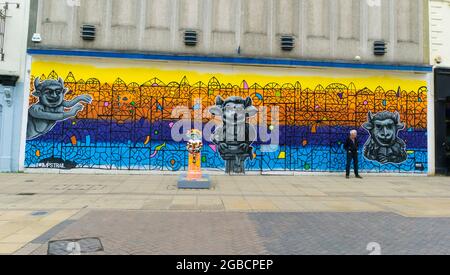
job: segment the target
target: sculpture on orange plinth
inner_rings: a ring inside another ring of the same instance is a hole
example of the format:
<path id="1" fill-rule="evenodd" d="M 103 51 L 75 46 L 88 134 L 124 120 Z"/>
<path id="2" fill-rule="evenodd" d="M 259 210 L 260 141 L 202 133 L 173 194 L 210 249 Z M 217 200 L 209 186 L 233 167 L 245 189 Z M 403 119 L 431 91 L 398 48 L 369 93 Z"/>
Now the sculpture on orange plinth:
<path id="1" fill-rule="evenodd" d="M 201 151 L 203 147 L 202 136 L 202 131 L 194 129 L 187 133 L 189 140 L 187 144 L 187 149 L 189 153 L 188 173 L 187 180 L 199 180 L 202 178 L 201 165 Z"/>

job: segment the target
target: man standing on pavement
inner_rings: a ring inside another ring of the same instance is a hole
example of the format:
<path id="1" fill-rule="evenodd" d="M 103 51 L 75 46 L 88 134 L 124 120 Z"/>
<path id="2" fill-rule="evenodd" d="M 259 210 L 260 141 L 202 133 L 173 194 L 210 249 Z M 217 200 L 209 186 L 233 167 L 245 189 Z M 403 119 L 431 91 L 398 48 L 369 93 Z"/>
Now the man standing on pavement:
<path id="1" fill-rule="evenodd" d="M 344 144 L 344 149 L 346 150 L 347 154 L 346 174 L 346 178 L 349 179 L 350 177 L 350 171 L 352 162 L 353 162 L 355 174 L 357 179 L 362 179 L 362 178 L 359 174 L 358 152 L 359 148 L 359 143 L 357 139 L 357 132 L 356 130 L 352 130 L 349 136 Z"/>

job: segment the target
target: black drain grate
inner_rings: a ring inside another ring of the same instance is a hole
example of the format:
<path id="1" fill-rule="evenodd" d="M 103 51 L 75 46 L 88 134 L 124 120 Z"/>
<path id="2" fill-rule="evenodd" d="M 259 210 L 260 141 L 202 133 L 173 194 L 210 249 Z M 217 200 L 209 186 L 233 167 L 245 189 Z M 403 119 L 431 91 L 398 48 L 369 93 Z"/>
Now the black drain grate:
<path id="1" fill-rule="evenodd" d="M 33 196 L 37 194 L 35 193 L 21 193 L 17 194 L 17 196 Z"/>

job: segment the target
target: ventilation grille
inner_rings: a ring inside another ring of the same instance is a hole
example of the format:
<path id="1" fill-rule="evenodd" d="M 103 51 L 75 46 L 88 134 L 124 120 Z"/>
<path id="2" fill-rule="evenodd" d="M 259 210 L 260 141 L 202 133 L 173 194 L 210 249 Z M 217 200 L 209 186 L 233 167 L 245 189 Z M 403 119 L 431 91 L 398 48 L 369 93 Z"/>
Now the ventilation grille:
<path id="1" fill-rule="evenodd" d="M 291 35 L 285 35 L 281 36 L 281 49 L 284 51 L 291 51 L 294 49 L 295 45 L 295 40 L 293 36 Z"/>
<path id="2" fill-rule="evenodd" d="M 198 42 L 198 36 L 197 31 L 191 30 L 186 30 L 184 34 L 184 42 L 186 46 L 196 46 Z"/>
<path id="3" fill-rule="evenodd" d="M 81 36 L 83 40 L 87 41 L 91 41 L 95 40 L 96 36 L 96 28 L 94 25 L 90 25 L 84 24 L 86 25 L 82 25 L 81 30 Z"/>
<path id="4" fill-rule="evenodd" d="M 387 46 L 385 41 L 375 41 L 374 44 L 374 55 L 379 56 L 384 56 L 387 52 Z"/>

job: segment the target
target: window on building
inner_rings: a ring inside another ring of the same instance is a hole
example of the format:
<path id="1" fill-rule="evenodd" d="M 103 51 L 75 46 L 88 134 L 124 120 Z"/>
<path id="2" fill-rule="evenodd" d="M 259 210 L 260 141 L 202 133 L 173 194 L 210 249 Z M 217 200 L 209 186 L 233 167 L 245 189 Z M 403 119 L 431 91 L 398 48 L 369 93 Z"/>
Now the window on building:
<path id="1" fill-rule="evenodd" d="M 20 7 L 20 3 L 10 2 L 1 2 L 0 5 L 0 60 L 4 62 L 5 56 L 5 39 L 6 25 L 6 21 L 8 17 L 7 12 L 11 5 L 17 9 L 21 8 Z"/>
<path id="2" fill-rule="evenodd" d="M 0 136 L 1 138 L 2 130 L 2 125 L 3 119 L 2 115 L 3 109 L 2 111 L 3 107 L 0 103 Z M 1 142 L 0 145 L 1 147 Z"/>

